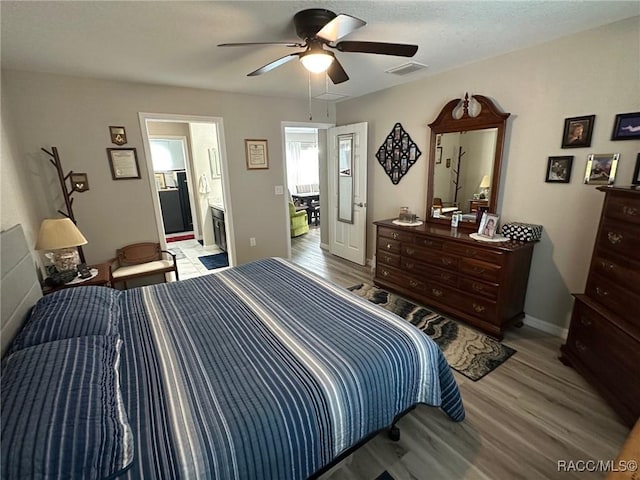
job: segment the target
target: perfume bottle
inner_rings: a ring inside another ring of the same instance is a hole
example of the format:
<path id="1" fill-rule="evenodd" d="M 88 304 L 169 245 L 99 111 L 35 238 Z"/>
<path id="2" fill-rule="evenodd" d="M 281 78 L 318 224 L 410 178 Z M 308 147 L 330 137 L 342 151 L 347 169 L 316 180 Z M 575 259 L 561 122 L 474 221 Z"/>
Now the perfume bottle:
<path id="1" fill-rule="evenodd" d="M 454 211 L 451 216 L 451 227 L 453 228 L 457 228 L 459 223 L 460 216 L 459 215 L 459 211 Z"/>

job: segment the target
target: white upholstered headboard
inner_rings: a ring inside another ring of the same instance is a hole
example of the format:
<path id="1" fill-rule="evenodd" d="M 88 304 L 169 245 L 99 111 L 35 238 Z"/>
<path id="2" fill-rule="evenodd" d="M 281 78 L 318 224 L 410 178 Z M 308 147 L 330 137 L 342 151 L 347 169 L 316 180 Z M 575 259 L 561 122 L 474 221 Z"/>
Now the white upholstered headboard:
<path id="1" fill-rule="evenodd" d="M 4 355 L 6 349 L 24 322 L 31 308 L 43 294 L 36 272 L 36 268 L 21 225 L 17 225 L 0 233 L 0 305 L 1 312 L 0 335 L 0 355 Z"/>

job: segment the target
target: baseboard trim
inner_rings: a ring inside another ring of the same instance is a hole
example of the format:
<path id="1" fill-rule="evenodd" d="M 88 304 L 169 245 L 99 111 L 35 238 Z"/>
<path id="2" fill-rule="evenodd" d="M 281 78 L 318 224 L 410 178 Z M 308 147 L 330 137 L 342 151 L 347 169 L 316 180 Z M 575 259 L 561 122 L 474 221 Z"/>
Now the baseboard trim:
<path id="1" fill-rule="evenodd" d="M 329 251 L 329 245 L 325 243 L 320 243 L 320 247 L 322 250 Z"/>
<path id="2" fill-rule="evenodd" d="M 566 339 L 568 335 L 568 329 L 559 326 L 542 320 L 532 316 L 525 313 L 524 324 L 553 335 L 561 338 Z"/>

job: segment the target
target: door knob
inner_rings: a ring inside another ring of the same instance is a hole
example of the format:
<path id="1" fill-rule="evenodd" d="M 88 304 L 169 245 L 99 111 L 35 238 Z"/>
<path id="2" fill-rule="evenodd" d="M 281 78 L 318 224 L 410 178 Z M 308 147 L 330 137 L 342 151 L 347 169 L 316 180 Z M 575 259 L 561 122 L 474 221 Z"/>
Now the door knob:
<path id="1" fill-rule="evenodd" d="M 354 202 L 354 205 L 359 207 L 362 208 L 366 206 L 367 205 L 362 202 Z"/>

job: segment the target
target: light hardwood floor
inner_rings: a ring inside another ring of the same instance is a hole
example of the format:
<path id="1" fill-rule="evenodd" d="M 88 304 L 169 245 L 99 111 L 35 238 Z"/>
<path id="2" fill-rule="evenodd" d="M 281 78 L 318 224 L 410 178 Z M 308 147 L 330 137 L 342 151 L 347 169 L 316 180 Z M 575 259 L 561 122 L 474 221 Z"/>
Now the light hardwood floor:
<path id="1" fill-rule="evenodd" d="M 506 332 L 504 343 L 516 349 L 516 354 L 481 380 L 474 382 L 455 372 L 466 410 L 466 419 L 460 423 L 451 422 L 438 408 L 420 406 L 400 421 L 401 437 L 399 442 L 391 442 L 384 433 L 377 436 L 324 476 L 322 480 L 373 480 L 386 469 L 397 480 L 477 479 L 482 480 L 539 479 L 591 479 L 606 477 L 604 472 L 558 472 L 558 460 L 614 460 L 629 431 L 612 410 L 587 382 L 572 369 L 561 364 L 558 357 L 562 339 L 526 326 Z M 307 234 L 292 240 L 292 261 L 345 287 L 363 282 L 372 283 L 371 270 L 334 257 L 319 248 L 319 229 L 313 229 Z"/>

